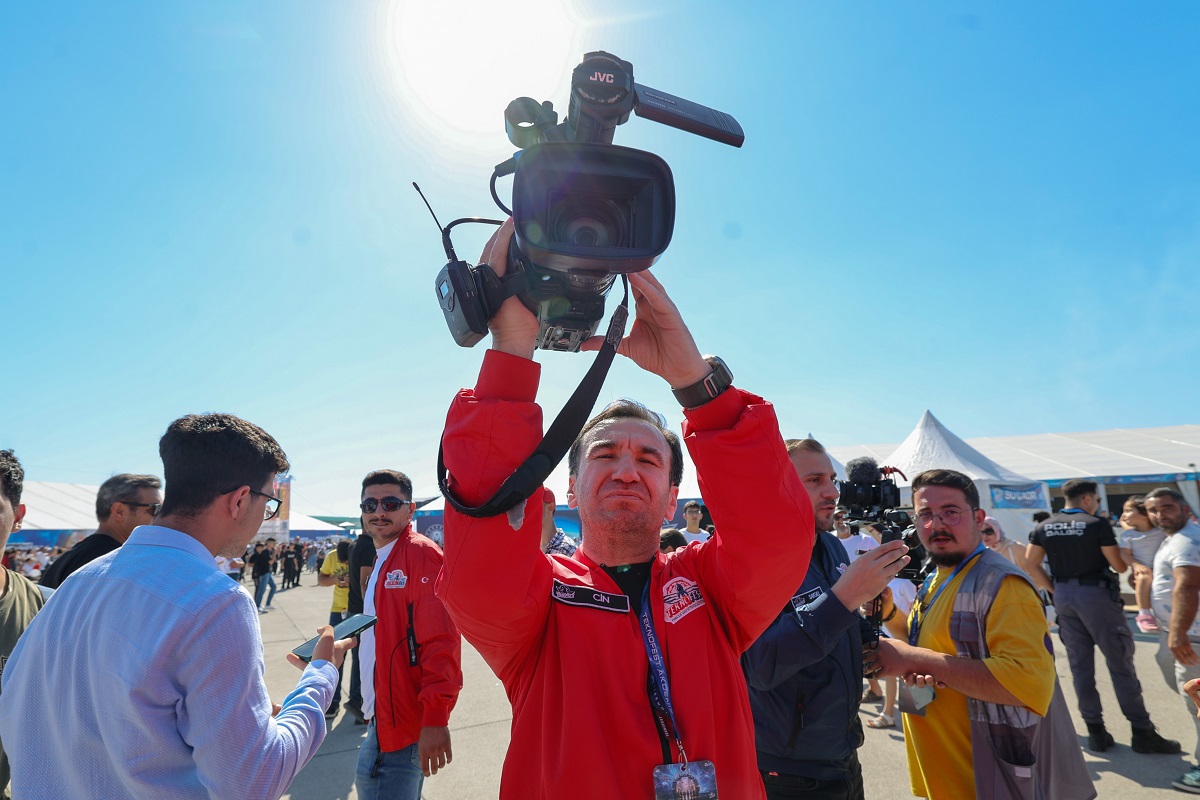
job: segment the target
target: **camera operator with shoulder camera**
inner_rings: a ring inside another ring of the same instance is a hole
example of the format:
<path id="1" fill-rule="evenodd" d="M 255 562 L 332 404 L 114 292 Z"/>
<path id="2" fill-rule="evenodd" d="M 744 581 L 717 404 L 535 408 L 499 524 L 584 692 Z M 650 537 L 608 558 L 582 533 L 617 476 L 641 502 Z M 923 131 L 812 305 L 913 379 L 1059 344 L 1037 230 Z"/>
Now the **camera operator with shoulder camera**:
<path id="1" fill-rule="evenodd" d="M 770 623 L 807 567 L 812 548 L 813 512 L 784 448 L 772 405 L 730 385 L 723 362 L 702 357 L 677 308 L 650 272 L 631 273 L 637 319 L 618 351 L 669 383 L 678 398 L 704 398 L 687 404 L 683 433 L 719 532 L 714 539 L 666 556 L 659 551 L 661 521 L 674 513 L 682 469 L 680 440 L 655 413 L 632 401 L 617 401 L 587 423 L 570 448 L 568 504 L 579 511 L 584 538 L 574 557 L 541 553 L 540 492 L 497 517 L 467 516 L 446 503 L 446 559 L 437 590 L 453 620 L 502 681 L 513 708 L 512 739 L 501 782 L 501 798 L 649 798 L 710 782 L 723 798 L 764 798 L 753 746 L 753 722 L 738 657 Z M 516 297 L 506 300 L 489 322 L 492 339 L 475 388 L 460 391 L 449 410 L 443 445 L 449 492 L 457 503 L 478 505 L 492 496 L 542 438 L 541 410 L 535 401 L 540 369 L 532 359 L 539 330 L 538 319 Z M 492 237 L 484 257 L 499 276 L 507 270 L 511 221 Z M 762 519 L 786 520 L 780 536 L 768 540 L 758 535 Z"/>
<path id="2" fill-rule="evenodd" d="M 864 642 L 874 633 L 857 609 L 875 599 L 909 561 L 907 545 L 893 540 L 851 559 L 839 538 L 830 532 L 839 493 L 833 463 L 822 445 L 813 439 L 786 441 L 789 458 L 813 504 L 816 535 L 810 565 L 803 581 L 772 624 L 742 657 L 754 716 L 757 756 L 768 798 L 864 798 L 861 767 L 855 750 L 865 741 L 858 713 L 861 702 Z"/>

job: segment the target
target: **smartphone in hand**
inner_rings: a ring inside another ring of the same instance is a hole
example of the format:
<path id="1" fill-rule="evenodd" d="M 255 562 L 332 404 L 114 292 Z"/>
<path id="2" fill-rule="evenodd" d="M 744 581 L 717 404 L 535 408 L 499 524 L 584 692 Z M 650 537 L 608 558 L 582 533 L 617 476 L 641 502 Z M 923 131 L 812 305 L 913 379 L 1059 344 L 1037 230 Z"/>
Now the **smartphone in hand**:
<path id="1" fill-rule="evenodd" d="M 334 629 L 334 637 L 335 641 L 357 635 L 375 625 L 377 617 L 364 614 L 357 614 L 339 623 Z M 319 636 L 311 639 L 291 651 L 305 662 L 311 661 L 316 645 L 319 640 Z"/>

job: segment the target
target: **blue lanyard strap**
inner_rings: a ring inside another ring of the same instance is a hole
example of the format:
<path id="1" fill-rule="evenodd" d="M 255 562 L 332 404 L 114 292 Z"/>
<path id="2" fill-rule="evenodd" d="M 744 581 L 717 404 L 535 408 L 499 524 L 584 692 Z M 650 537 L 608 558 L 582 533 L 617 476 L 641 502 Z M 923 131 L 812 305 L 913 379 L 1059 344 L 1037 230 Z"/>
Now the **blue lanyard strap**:
<path id="1" fill-rule="evenodd" d="M 669 682 L 658 639 L 654 627 L 649 601 L 650 578 L 648 577 L 643 593 L 639 619 L 641 633 L 650 665 L 649 696 L 661 734 L 665 739 L 676 743 L 682 761 L 686 766 L 687 760 L 676 722 L 671 701 Z"/>
<path id="2" fill-rule="evenodd" d="M 914 605 L 916 612 L 909 627 L 909 645 L 917 646 L 922 621 L 932 608 L 944 590 L 962 570 L 969 566 L 972 561 L 988 549 L 981 542 L 964 560 L 957 565 L 948 577 L 939 584 L 937 590 L 926 605 L 924 599 L 934 578 L 934 574 L 930 574 L 925 580 L 920 589 Z"/>

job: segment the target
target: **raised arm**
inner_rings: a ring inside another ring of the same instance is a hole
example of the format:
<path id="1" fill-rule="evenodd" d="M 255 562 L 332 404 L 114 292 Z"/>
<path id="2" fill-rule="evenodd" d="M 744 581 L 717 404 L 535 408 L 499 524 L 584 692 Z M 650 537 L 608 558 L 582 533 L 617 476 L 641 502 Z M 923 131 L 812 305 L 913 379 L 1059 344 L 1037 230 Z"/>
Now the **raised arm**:
<path id="1" fill-rule="evenodd" d="M 478 519 L 458 513 L 448 504 L 445 511 L 445 558 L 437 593 L 455 624 L 503 680 L 512 664 L 542 633 L 548 613 L 552 578 L 549 560 L 540 550 L 540 497 L 535 496 L 504 516 Z M 451 493 L 461 502 L 474 507 L 485 503 L 535 448 L 542 436 L 542 415 L 535 401 L 540 371 L 532 356 L 539 325 L 531 313 L 514 297 L 507 300 L 490 323 L 493 347 L 486 353 L 475 388 L 460 391 L 451 405 L 442 442 Z M 500 276 L 504 274 L 513 225 L 510 219 L 489 240 L 482 257 Z"/>

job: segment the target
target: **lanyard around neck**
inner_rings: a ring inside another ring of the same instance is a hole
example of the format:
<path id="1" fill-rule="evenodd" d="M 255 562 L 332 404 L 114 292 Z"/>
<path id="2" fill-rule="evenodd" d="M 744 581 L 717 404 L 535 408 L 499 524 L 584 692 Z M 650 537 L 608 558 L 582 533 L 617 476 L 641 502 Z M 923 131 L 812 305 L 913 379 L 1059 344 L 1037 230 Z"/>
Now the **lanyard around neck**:
<path id="1" fill-rule="evenodd" d="M 677 746 L 682 764 L 687 765 L 687 758 L 676 722 L 671 700 L 669 682 L 658 638 L 654 628 L 649 599 L 650 580 L 648 576 L 643 592 L 641 607 L 639 614 L 639 625 L 650 666 L 650 679 L 648 683 L 648 691 L 659 734 L 665 742 L 674 742 Z"/>
<path id="2" fill-rule="evenodd" d="M 920 590 L 914 606 L 916 610 L 909 628 L 909 644 L 916 646 L 919 636 L 921 624 L 944 590 L 955 578 L 960 572 L 969 566 L 971 562 L 986 550 L 986 546 L 981 543 L 962 561 L 958 564 L 947 578 L 939 583 L 937 590 L 927 604 L 923 601 L 932 582 L 934 575 L 927 577 Z"/>

